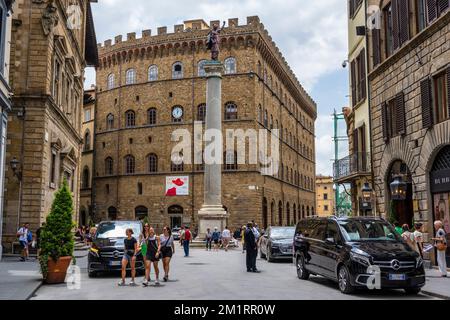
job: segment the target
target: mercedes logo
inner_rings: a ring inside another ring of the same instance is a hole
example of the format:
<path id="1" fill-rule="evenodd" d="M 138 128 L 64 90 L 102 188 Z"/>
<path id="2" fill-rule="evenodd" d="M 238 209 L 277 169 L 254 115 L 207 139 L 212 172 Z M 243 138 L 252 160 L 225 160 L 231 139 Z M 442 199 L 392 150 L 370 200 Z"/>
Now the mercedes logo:
<path id="1" fill-rule="evenodd" d="M 395 271 L 396 269 L 396 271 L 400 269 L 400 262 L 397 260 L 392 260 L 391 262 L 391 266 Z"/>
<path id="2" fill-rule="evenodd" d="M 119 258 L 120 252 L 118 251 L 114 251 L 113 254 L 114 258 Z"/>

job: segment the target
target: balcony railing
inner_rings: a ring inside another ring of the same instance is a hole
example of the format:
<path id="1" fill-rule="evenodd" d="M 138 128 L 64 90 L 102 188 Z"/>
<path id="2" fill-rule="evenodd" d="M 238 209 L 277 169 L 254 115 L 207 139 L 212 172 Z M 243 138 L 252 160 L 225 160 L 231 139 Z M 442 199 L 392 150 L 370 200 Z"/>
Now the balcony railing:
<path id="1" fill-rule="evenodd" d="M 339 160 L 334 163 L 334 181 L 349 182 L 353 179 L 362 176 L 369 175 L 371 171 L 370 153 L 366 152 L 358 152 Z"/>

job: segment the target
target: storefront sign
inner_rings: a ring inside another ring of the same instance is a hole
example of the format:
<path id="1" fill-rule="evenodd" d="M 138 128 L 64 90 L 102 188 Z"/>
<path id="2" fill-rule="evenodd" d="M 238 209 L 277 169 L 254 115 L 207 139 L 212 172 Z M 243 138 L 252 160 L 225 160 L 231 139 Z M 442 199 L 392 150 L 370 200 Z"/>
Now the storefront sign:
<path id="1" fill-rule="evenodd" d="M 430 177 L 431 175 L 431 192 L 433 193 L 450 192 L 450 170 L 446 169 L 448 170 L 443 170 L 431 172 Z"/>
<path id="2" fill-rule="evenodd" d="M 166 177 L 166 196 L 188 196 L 189 194 L 189 176 L 168 176 L 170 177 Z"/>

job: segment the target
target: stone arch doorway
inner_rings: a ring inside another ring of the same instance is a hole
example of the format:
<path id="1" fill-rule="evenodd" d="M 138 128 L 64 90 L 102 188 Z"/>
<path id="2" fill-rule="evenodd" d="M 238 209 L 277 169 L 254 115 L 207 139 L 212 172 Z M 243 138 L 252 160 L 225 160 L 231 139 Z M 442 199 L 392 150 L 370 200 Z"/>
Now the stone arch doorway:
<path id="1" fill-rule="evenodd" d="M 117 220 L 118 213 L 117 212 L 117 208 L 112 206 L 108 208 L 108 220 L 112 221 Z"/>
<path id="2" fill-rule="evenodd" d="M 141 221 L 148 217 L 149 212 L 147 207 L 143 206 L 139 206 L 135 208 L 135 219 Z"/>
<path id="3" fill-rule="evenodd" d="M 411 172 L 407 164 L 401 160 L 395 160 L 391 165 L 387 178 L 387 184 L 386 188 L 388 196 L 387 209 L 387 217 L 390 222 L 397 222 L 401 225 L 408 224 L 411 228 L 414 220 L 413 191 L 413 182 Z M 402 182 L 406 183 L 406 196 L 402 199 L 394 199 L 391 188 L 391 184 L 398 179 Z"/>
<path id="4" fill-rule="evenodd" d="M 184 210 L 182 206 L 178 205 L 173 205 L 168 208 L 168 213 L 170 220 L 170 225 L 171 229 L 175 228 L 179 228 L 182 227 L 183 223 L 183 216 Z"/>
<path id="5" fill-rule="evenodd" d="M 264 230 L 267 229 L 268 225 L 268 205 L 267 198 L 264 197 L 263 199 L 262 208 L 262 225 Z"/>
<path id="6" fill-rule="evenodd" d="M 87 211 L 85 207 L 83 206 L 81 206 L 80 210 L 79 225 L 84 226 L 86 226 L 88 222 L 87 215 Z"/>
<path id="7" fill-rule="evenodd" d="M 443 222 L 445 230 L 447 234 L 447 243 L 450 243 L 450 145 L 447 145 L 440 150 L 434 160 L 430 173 L 430 188 L 432 195 L 432 218 L 433 222 L 438 220 Z M 450 265 L 450 248 L 448 248 L 446 254 L 447 265 Z"/>
<path id="8" fill-rule="evenodd" d="M 278 211 L 278 225 L 281 226 L 283 225 L 283 205 L 281 201 L 279 202 Z"/>

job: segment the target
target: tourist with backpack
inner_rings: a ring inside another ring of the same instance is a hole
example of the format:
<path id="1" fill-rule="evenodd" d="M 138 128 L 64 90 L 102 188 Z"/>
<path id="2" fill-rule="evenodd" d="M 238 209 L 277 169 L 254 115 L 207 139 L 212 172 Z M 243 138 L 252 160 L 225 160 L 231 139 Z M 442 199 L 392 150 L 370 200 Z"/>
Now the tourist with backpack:
<path id="1" fill-rule="evenodd" d="M 29 227 L 29 223 L 24 223 L 22 227 L 18 229 L 17 236 L 22 249 L 21 253 L 21 257 L 20 260 L 22 261 L 26 261 L 29 257 L 29 249 L 28 251 L 29 243 L 29 232 L 30 234 Z"/>
<path id="2" fill-rule="evenodd" d="M 212 240 L 214 243 L 214 251 L 218 252 L 219 250 L 219 243 L 221 236 L 221 234 L 217 227 L 215 227 L 215 231 L 212 234 Z"/>
<path id="3" fill-rule="evenodd" d="M 192 241 L 192 235 L 188 226 L 185 226 L 184 230 L 185 229 L 183 237 L 183 245 L 185 256 L 185 257 L 189 257 L 190 242 Z"/>
<path id="4" fill-rule="evenodd" d="M 156 235 L 154 229 L 150 226 L 148 233 L 149 237 L 147 239 L 147 249 L 145 263 L 146 272 L 146 276 L 149 275 L 144 281 L 143 285 L 148 286 L 149 277 L 151 270 L 151 265 L 153 264 L 156 276 L 155 285 L 159 285 L 159 266 L 158 266 L 161 255 L 161 248 L 160 237 Z"/>

